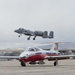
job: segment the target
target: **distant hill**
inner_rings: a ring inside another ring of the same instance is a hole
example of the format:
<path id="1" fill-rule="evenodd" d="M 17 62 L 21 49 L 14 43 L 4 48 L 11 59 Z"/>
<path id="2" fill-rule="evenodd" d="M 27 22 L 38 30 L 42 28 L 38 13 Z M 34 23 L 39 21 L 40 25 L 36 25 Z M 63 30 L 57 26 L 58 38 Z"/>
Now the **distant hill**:
<path id="1" fill-rule="evenodd" d="M 59 44 L 59 47 L 57 48 L 62 49 L 75 49 L 75 43 L 65 43 L 63 44 Z M 45 49 L 51 49 L 52 45 L 50 43 L 50 45 L 38 46 L 39 47 Z"/>
<path id="2" fill-rule="evenodd" d="M 14 50 L 18 49 L 19 50 L 23 50 L 27 47 L 33 47 L 33 45 L 39 47 L 43 49 L 51 49 L 52 45 L 53 44 L 47 44 L 49 45 L 45 44 L 47 45 L 43 44 L 39 45 L 34 44 L 30 44 L 22 43 L 24 44 L 20 43 L 21 44 L 17 43 L 16 45 L 10 44 L 6 44 L 2 46 L 0 46 L 0 50 Z M 65 43 L 63 44 L 59 44 L 59 47 L 57 48 L 62 49 L 75 49 L 75 43 Z"/>

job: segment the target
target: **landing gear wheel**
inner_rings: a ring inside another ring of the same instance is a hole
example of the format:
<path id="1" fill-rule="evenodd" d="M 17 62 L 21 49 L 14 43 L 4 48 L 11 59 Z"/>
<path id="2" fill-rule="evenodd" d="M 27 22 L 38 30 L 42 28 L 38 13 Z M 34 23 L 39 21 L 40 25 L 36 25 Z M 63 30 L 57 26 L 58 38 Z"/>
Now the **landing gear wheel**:
<path id="1" fill-rule="evenodd" d="M 57 66 L 57 62 L 54 62 L 54 66 Z"/>
<path id="2" fill-rule="evenodd" d="M 21 35 L 17 36 L 20 37 L 20 36 Z"/>
<path id="3" fill-rule="evenodd" d="M 35 40 L 35 38 L 32 39 Z"/>
<path id="4" fill-rule="evenodd" d="M 21 62 L 21 66 L 24 67 L 27 65 L 23 62 Z"/>
<path id="5" fill-rule="evenodd" d="M 34 36 L 33 40 L 35 40 L 36 36 Z"/>
<path id="6" fill-rule="evenodd" d="M 27 38 L 27 40 L 30 40 L 30 38 Z"/>
<path id="7" fill-rule="evenodd" d="M 30 40 L 30 36 L 31 37 L 30 35 L 27 39 L 28 40 Z"/>

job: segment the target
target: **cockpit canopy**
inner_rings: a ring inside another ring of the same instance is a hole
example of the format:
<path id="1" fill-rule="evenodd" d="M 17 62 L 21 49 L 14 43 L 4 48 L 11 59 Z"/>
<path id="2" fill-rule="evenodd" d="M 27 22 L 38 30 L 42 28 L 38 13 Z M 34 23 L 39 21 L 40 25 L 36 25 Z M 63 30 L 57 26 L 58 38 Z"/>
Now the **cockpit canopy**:
<path id="1" fill-rule="evenodd" d="M 35 47 L 29 47 L 24 50 L 26 51 L 33 52 L 37 51 L 41 51 L 42 49 Z"/>

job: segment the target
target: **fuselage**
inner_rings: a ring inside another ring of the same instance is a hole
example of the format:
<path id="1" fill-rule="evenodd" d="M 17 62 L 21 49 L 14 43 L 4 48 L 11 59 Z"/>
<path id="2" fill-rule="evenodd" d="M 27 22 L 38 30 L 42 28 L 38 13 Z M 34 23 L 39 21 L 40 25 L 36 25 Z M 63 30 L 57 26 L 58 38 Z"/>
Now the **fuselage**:
<path id="1" fill-rule="evenodd" d="M 24 51 L 24 52 L 21 53 L 20 57 L 23 62 L 36 61 L 44 60 L 45 58 L 45 56 L 55 56 L 59 55 L 59 52 L 55 51 L 49 51 L 43 50 L 39 48 L 29 48 L 29 49 Z"/>

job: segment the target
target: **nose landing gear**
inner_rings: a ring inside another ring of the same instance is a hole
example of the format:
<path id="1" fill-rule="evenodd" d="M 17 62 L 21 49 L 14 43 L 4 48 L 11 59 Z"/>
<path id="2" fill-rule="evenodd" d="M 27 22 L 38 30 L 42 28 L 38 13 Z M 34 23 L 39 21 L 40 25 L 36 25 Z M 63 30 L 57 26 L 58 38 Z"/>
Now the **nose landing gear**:
<path id="1" fill-rule="evenodd" d="M 26 66 L 26 62 L 25 64 L 22 60 L 21 62 L 21 66 L 24 67 Z"/>

